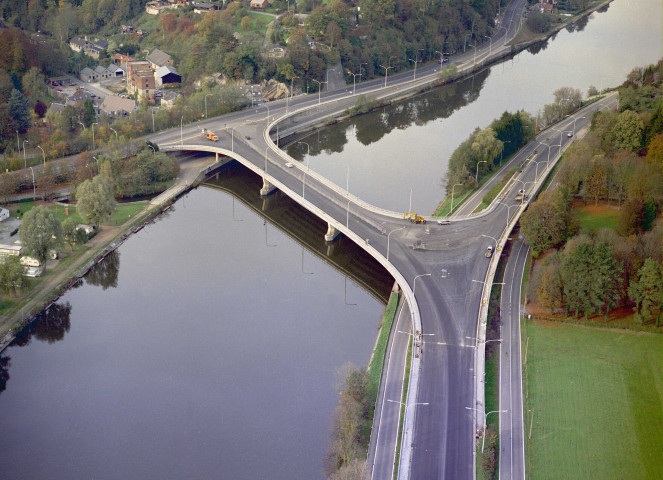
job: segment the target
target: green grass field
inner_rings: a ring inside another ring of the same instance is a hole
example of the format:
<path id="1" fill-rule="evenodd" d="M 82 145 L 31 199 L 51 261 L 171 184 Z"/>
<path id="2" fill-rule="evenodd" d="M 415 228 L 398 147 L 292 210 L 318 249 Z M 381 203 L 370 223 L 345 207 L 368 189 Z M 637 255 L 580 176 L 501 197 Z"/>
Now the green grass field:
<path id="1" fill-rule="evenodd" d="M 527 441 L 527 474 L 530 479 L 646 479 L 663 478 L 663 456 L 660 450 L 663 437 L 663 336 L 611 330 L 605 330 L 550 323 L 528 322 L 524 334 L 529 337 L 525 393 L 529 395 L 525 403 L 526 437 L 533 417 L 531 440 Z"/>
<path id="2" fill-rule="evenodd" d="M 620 213 L 618 210 L 604 207 L 587 206 L 585 207 L 577 207 L 572 210 L 577 214 L 580 224 L 581 230 L 586 230 L 590 232 L 595 232 L 602 228 L 616 229 L 619 221 Z"/>
<path id="3" fill-rule="evenodd" d="M 148 203 L 146 200 L 140 202 L 136 202 L 124 204 L 117 204 L 115 211 L 110 220 L 103 225 L 115 226 L 119 226 L 140 212 Z M 86 223 L 76 211 L 75 205 L 70 205 L 66 207 L 62 205 L 56 205 L 47 207 L 54 212 L 56 218 L 62 222 L 68 218 L 73 218 L 76 223 L 82 224 Z M 35 202 L 23 202 L 19 204 L 20 215 L 16 215 L 12 211 L 12 215 L 18 218 L 34 207 Z M 66 214 L 68 210 L 68 216 Z"/>

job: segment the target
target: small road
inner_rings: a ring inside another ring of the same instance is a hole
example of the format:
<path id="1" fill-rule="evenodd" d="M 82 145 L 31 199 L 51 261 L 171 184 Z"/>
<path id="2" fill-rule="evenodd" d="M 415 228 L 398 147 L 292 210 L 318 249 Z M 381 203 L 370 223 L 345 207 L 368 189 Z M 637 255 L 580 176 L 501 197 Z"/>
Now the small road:
<path id="1" fill-rule="evenodd" d="M 499 361 L 499 446 L 499 478 L 505 480 L 525 480 L 525 475 L 523 403 L 520 323 L 521 313 L 521 289 L 524 270 L 529 248 L 521 239 L 514 239 L 506 267 L 500 305 L 500 335 L 501 339 Z"/>

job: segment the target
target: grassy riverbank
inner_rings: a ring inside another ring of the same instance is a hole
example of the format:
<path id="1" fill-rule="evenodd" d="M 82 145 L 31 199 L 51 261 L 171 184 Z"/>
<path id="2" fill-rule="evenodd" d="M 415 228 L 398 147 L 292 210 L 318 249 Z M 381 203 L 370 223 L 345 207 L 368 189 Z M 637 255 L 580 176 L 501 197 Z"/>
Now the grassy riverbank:
<path id="1" fill-rule="evenodd" d="M 523 334 L 529 338 L 525 391 L 527 468 L 528 479 L 557 479 L 580 478 L 605 479 L 623 478 L 636 479 L 663 478 L 663 459 L 659 447 L 663 441 L 663 364 L 663 336 L 528 320 Z"/>

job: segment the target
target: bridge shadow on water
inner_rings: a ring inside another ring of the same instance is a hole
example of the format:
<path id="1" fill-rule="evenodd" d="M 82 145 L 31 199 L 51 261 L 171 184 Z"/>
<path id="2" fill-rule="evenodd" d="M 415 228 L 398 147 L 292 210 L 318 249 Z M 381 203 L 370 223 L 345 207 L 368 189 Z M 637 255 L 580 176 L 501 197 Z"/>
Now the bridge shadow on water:
<path id="1" fill-rule="evenodd" d="M 231 161 L 216 171 L 201 183 L 201 187 L 219 189 L 233 196 L 284 233 L 337 270 L 357 283 L 383 303 L 387 301 L 394 282 L 393 277 L 374 259 L 345 236 L 341 235 L 333 242 L 326 242 L 323 237 L 327 230 L 327 223 L 299 205 L 279 190 L 267 196 L 261 197 L 259 193 L 262 183 L 262 179 L 236 161 Z"/>

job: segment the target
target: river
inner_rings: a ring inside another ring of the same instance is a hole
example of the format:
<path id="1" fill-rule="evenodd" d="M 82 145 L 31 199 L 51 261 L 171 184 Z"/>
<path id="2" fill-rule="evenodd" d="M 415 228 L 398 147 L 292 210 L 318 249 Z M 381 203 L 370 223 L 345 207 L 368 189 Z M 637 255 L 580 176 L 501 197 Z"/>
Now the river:
<path id="1" fill-rule="evenodd" d="M 341 122 L 300 139 L 310 145 L 309 166 L 314 170 L 372 204 L 397 211 L 413 211 L 422 214 L 431 214 L 443 197 L 448 160 L 455 149 L 476 127 L 485 128 L 505 111 L 525 110 L 533 114 L 554 100 L 554 90 L 564 86 L 580 89 L 585 95 L 591 84 L 597 88 L 620 85 L 633 68 L 655 63 L 663 56 L 663 3 L 659 0 L 616 0 L 601 12 L 595 12 L 572 28 L 562 30 L 543 45 L 520 53 L 510 60 L 487 69 L 460 83 L 443 87 L 365 115 Z M 306 160 L 307 146 L 293 143 L 287 150 L 299 159 Z"/>
<path id="2" fill-rule="evenodd" d="M 60 298 L 57 305 L 0 356 L 0 457 L 0 479 L 145 478 L 320 479 L 332 413 L 337 402 L 336 373 L 346 362 L 367 365 L 384 302 L 322 259 L 351 251 L 349 263 L 362 263 L 383 280 L 372 291 L 385 291 L 384 273 L 342 241 L 326 253 L 321 230 L 302 213 L 270 217 L 270 212 L 293 212 L 280 195 L 266 202 L 268 221 L 253 210 L 262 208 L 259 200 L 240 201 L 215 188 L 202 187 L 185 196 L 170 212 L 132 237 L 87 278 Z M 459 84 L 439 89 L 309 135 L 311 167 L 336 181 L 364 199 L 387 208 L 406 210 L 411 194 L 414 211 L 431 212 L 442 196 L 440 180 L 451 152 L 476 126 L 484 127 L 505 110 L 536 111 L 552 101 L 555 88 L 617 85 L 633 67 L 655 62 L 661 55 L 661 0 L 615 0 L 605 12 L 595 14 L 577 31 L 564 30 L 537 52 L 524 52 Z M 276 226 L 283 224 L 300 231 L 306 248 Z M 302 144 L 291 147 L 301 155 L 307 148 Z"/>

